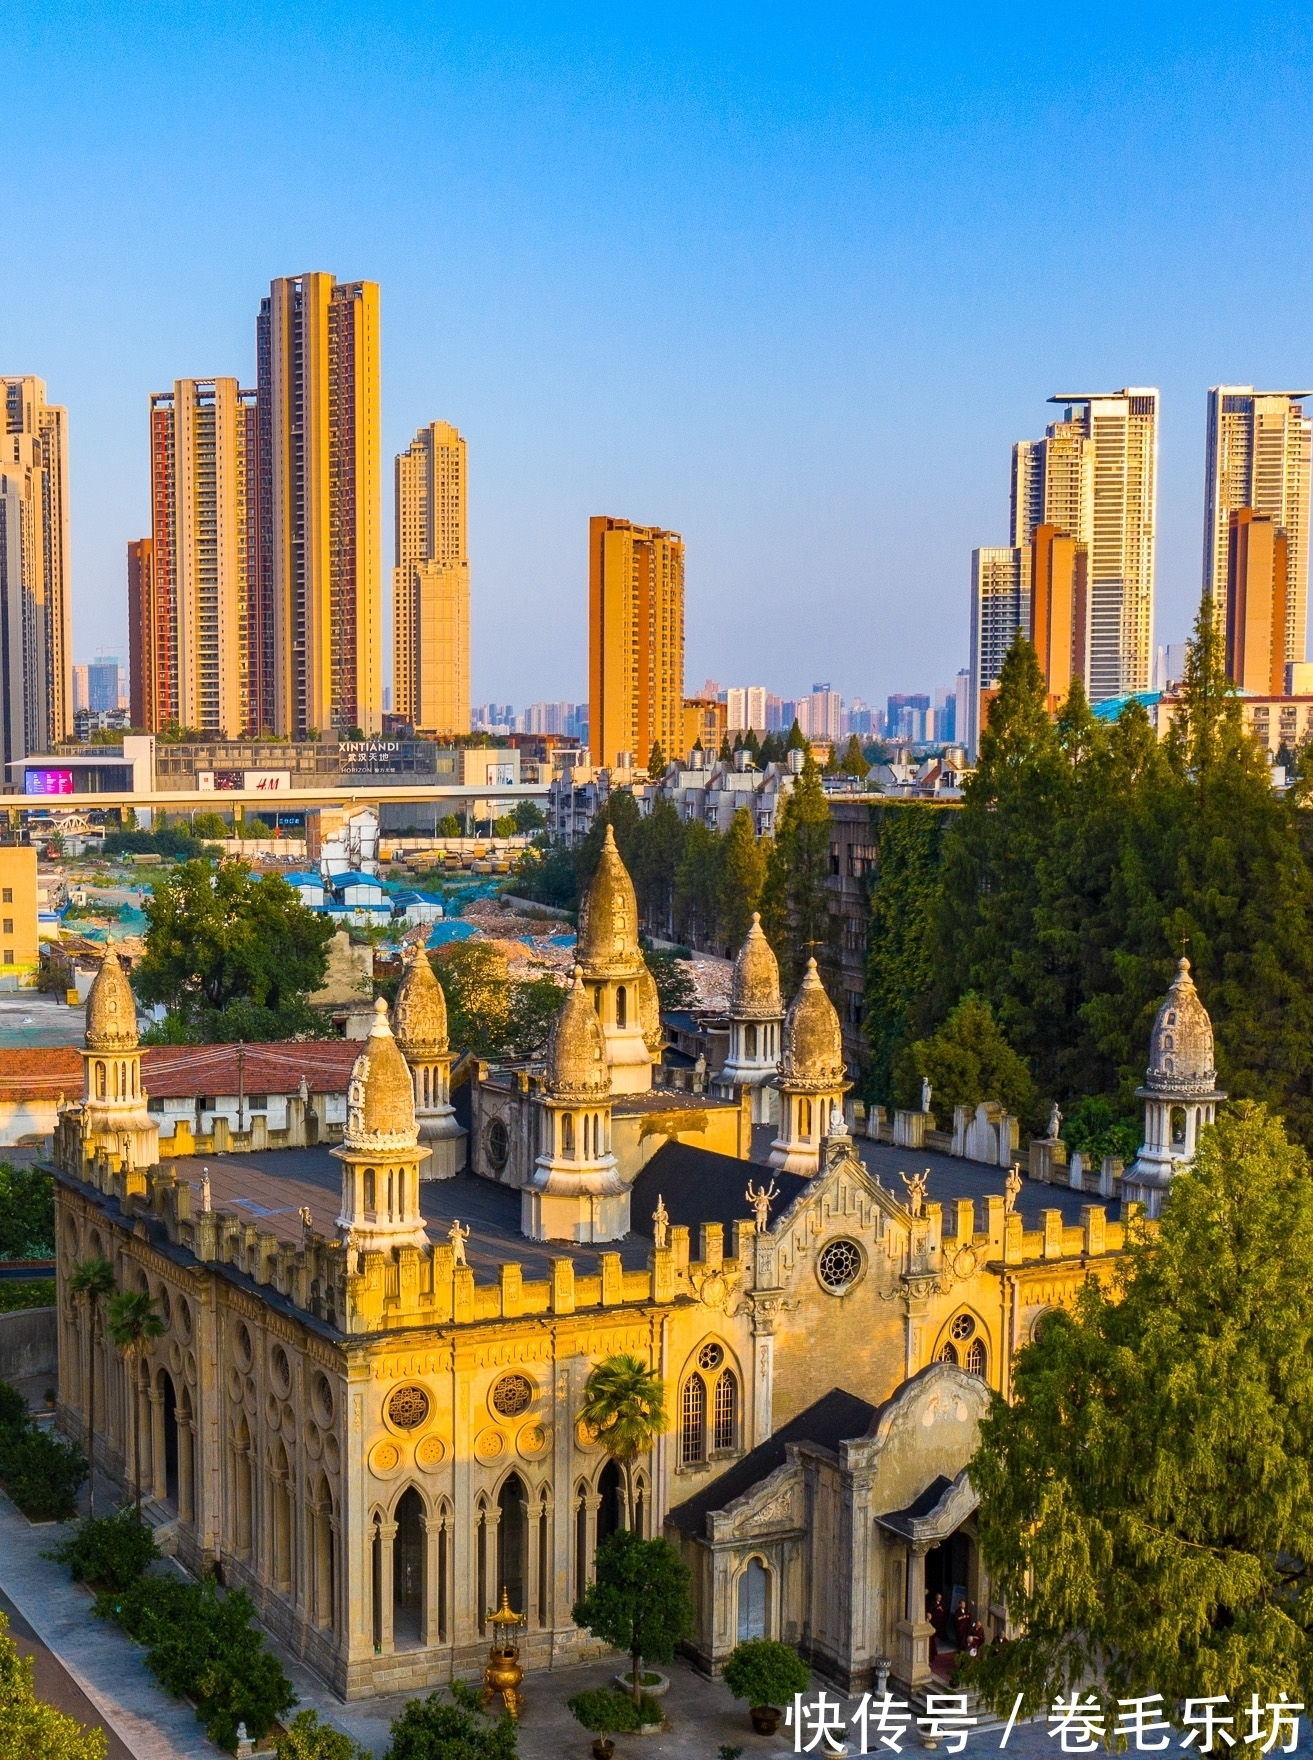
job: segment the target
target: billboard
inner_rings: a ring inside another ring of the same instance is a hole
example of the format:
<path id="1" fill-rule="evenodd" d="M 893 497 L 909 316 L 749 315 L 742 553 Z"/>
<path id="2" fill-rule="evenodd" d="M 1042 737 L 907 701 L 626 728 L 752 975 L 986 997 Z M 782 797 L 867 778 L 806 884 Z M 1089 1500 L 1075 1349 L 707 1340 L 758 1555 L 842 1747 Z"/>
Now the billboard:
<path id="1" fill-rule="evenodd" d="M 73 771 L 66 769 L 27 769 L 25 773 L 24 792 L 29 795 L 70 795 L 74 794 Z"/>
<path id="2" fill-rule="evenodd" d="M 254 770 L 247 771 L 231 770 L 197 771 L 197 783 L 199 792 L 252 791 L 266 793 L 290 793 L 290 771 Z"/>

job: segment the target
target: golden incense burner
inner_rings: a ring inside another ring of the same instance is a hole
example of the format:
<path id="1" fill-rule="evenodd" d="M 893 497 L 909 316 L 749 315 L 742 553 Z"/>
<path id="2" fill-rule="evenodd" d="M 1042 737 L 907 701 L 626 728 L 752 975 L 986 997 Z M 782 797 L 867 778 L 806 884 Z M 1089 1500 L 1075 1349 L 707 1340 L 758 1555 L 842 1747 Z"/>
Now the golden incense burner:
<path id="1" fill-rule="evenodd" d="M 518 1646 L 512 1639 L 512 1631 L 525 1622 L 525 1616 L 517 1613 L 509 1606 L 508 1589 L 503 1585 L 500 1607 L 486 1616 L 495 1629 L 494 1639 L 484 1674 L 483 1702 L 486 1706 L 497 1693 L 501 1694 L 507 1715 L 517 1722 L 523 1701 L 519 1689 L 524 1677 L 524 1671 L 520 1664 Z"/>

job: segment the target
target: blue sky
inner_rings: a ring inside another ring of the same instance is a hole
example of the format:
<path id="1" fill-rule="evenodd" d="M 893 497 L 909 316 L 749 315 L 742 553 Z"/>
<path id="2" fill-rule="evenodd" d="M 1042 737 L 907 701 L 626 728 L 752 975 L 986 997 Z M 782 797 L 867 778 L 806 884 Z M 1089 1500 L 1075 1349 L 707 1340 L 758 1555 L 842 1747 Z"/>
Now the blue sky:
<path id="1" fill-rule="evenodd" d="M 423 421 L 454 420 L 470 442 L 474 698 L 525 701 L 586 694 L 586 520 L 599 511 L 679 528 L 687 541 L 687 681 L 763 682 L 787 695 L 823 678 L 852 698 L 946 683 L 964 660 L 970 547 L 1005 541 L 1010 442 L 1041 432 L 1052 391 L 1156 383 L 1162 390 L 1157 640 L 1182 639 L 1200 587 L 1204 398 L 1210 382 L 1313 383 L 1308 301 L 1311 15 L 1278 8 L 685 8 L 306 5 L 68 6 L 8 9 L 2 371 L 37 372 L 70 412 L 76 656 L 125 643 L 124 541 L 148 530 L 147 394 L 181 376 L 253 372 L 254 313 L 271 277 L 314 268 L 382 283 L 385 581 L 392 565 L 390 459 Z"/>

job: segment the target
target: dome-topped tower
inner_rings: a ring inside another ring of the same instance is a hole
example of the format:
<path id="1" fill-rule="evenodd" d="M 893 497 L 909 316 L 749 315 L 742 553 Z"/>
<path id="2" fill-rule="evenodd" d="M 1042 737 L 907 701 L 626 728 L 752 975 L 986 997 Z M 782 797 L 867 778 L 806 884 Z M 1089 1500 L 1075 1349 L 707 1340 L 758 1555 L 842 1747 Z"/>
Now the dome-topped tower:
<path id="1" fill-rule="evenodd" d="M 348 1113 L 342 1147 L 331 1152 L 343 1162 L 342 1211 L 336 1223 L 353 1246 L 370 1250 L 384 1250 L 403 1245 L 425 1246 L 427 1237 L 419 1206 L 420 1164 L 429 1152 L 418 1143 L 411 1073 L 389 1026 L 385 1001 L 377 999 L 372 1030 L 353 1067 L 348 1092 Z"/>
<path id="2" fill-rule="evenodd" d="M 751 1089 L 752 1123 L 774 1123 L 778 1113 L 776 1089 L 770 1085 L 780 1063 L 780 1031 L 784 1013 L 781 994 L 778 961 L 760 924 L 760 914 L 754 911 L 751 926 L 733 967 L 729 1011 L 730 1033 L 729 1054 L 716 1083 L 720 1089 L 737 1086 Z"/>
<path id="3" fill-rule="evenodd" d="M 789 1172 L 812 1173 L 819 1168 L 822 1139 L 828 1131 L 831 1106 L 839 1105 L 850 1084 L 845 1082 L 841 1027 L 838 1016 L 822 984 L 814 958 L 809 958 L 801 985 L 784 1021 L 782 1060 L 774 1084 L 780 1094 L 780 1134 L 772 1146 L 770 1164 Z"/>
<path id="4" fill-rule="evenodd" d="M 84 1089 L 81 1104 L 66 1109 L 59 1121 L 55 1145 L 56 1159 L 69 1171 L 87 1178 L 90 1163 L 98 1163 L 97 1181 L 106 1173 L 131 1176 L 159 1163 L 158 1127 L 150 1115 L 142 1077 L 135 1002 L 127 975 L 112 945 L 108 946 L 88 995 L 85 1014 Z M 129 1181 L 124 1191 L 144 1190 L 144 1184 Z"/>
<path id="5" fill-rule="evenodd" d="M 660 1055 L 659 1005 L 653 1017 L 654 985 L 639 948 L 637 900 L 633 883 L 616 847 L 613 829 L 608 822 L 598 864 L 580 907 L 577 950 L 583 981 L 601 1022 L 614 1093 L 636 1093 L 651 1090 L 651 1065 Z"/>
<path id="6" fill-rule="evenodd" d="M 129 981 L 112 943 L 107 949 L 87 997 L 85 1012 L 85 1043 L 89 1050 L 109 1052 L 135 1049 L 139 1043 L 135 1002 Z"/>
<path id="7" fill-rule="evenodd" d="M 598 1242 L 616 1240 L 628 1233 L 630 1196 L 611 1152 L 611 1081 L 602 1026 L 584 985 L 581 969 L 576 965 L 569 990 L 548 1039 L 543 1087 L 537 1098 L 541 1107 L 540 1150 L 533 1173 L 522 1191 L 522 1231 L 529 1239 Z"/>
<path id="8" fill-rule="evenodd" d="M 416 1124 L 420 1143 L 431 1151 L 422 1173 L 424 1179 L 450 1178 L 464 1165 L 466 1133 L 458 1123 L 450 1101 L 450 1073 L 452 1061 L 445 994 L 422 944 L 413 951 L 399 988 L 395 1008 L 395 1037 L 411 1073 Z"/>
<path id="9" fill-rule="evenodd" d="M 1150 1038 L 1150 1055 L 1145 1084 L 1136 1094 L 1145 1101 L 1144 1141 L 1135 1162 L 1122 1178 L 1122 1200 L 1142 1202 L 1150 1216 L 1158 1216 L 1173 1175 L 1193 1159 L 1201 1129 L 1215 1120 L 1217 1106 L 1226 1096 L 1217 1087 L 1212 1023 L 1190 975 L 1189 960 L 1180 959 L 1176 977 L 1159 1009 Z"/>

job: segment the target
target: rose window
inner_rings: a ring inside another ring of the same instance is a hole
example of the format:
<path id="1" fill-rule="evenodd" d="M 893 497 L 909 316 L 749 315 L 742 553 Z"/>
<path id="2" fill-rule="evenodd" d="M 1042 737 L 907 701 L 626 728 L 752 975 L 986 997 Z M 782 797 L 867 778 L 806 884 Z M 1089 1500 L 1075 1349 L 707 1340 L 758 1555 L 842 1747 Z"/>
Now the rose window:
<path id="1" fill-rule="evenodd" d="M 507 1374 L 494 1385 L 491 1401 L 494 1411 L 506 1418 L 518 1416 L 529 1408 L 534 1398 L 532 1383 L 524 1376 L 519 1374 Z"/>
<path id="2" fill-rule="evenodd" d="M 819 1257 L 818 1274 L 823 1286 L 832 1293 L 841 1293 L 853 1284 L 861 1271 L 862 1260 L 859 1248 L 852 1241 L 838 1240 L 827 1246 Z"/>
<path id="3" fill-rule="evenodd" d="M 417 1427 L 425 1421 L 429 1412 L 429 1397 L 422 1387 L 408 1386 L 395 1391 L 388 1402 L 387 1415 L 390 1422 L 400 1429 L 409 1430 Z"/>

